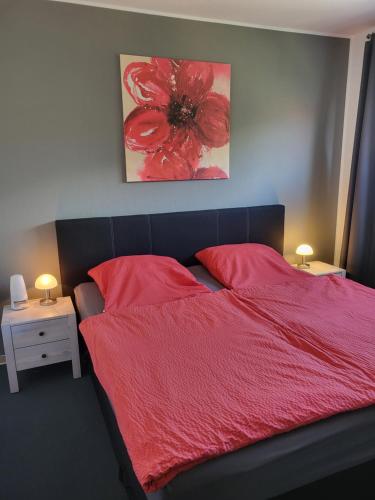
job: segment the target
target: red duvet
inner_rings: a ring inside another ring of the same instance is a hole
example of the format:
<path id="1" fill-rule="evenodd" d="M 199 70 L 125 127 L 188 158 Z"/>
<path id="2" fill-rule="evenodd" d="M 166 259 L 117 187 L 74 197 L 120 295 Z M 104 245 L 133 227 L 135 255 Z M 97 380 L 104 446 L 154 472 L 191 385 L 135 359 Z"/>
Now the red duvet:
<path id="1" fill-rule="evenodd" d="M 210 458 L 241 448 L 255 442 L 338 413 L 371 405 L 375 402 L 375 291 L 336 277 L 300 279 L 281 285 L 271 285 L 234 291 L 225 290 L 158 305 L 127 308 L 119 314 L 106 313 L 86 319 L 80 326 L 91 354 L 95 371 L 111 401 L 136 474 L 145 491 L 153 491 L 167 484 L 176 474 Z"/>

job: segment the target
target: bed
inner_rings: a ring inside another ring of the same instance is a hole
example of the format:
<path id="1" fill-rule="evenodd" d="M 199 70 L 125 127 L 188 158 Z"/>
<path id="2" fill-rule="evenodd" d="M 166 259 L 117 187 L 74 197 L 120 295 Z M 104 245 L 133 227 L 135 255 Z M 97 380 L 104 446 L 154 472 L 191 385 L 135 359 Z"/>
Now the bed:
<path id="1" fill-rule="evenodd" d="M 165 487 L 155 493 L 145 494 L 136 479 L 123 441 L 120 435 L 110 403 L 99 383 L 93 375 L 97 387 L 99 398 L 108 426 L 119 464 L 120 476 L 131 499 L 175 499 L 184 500 L 190 498 L 223 500 L 233 498 L 270 498 L 374 459 L 375 455 L 375 408 L 371 407 L 338 415 L 266 440 L 211 460 L 180 474 Z M 254 242 L 267 244 L 282 254 L 284 225 L 284 206 L 271 206 L 107 218 L 68 220 L 56 222 L 62 280 L 65 294 L 72 294 L 74 287 L 87 281 L 87 270 L 101 262 L 120 255 L 145 254 L 149 253 L 174 257 L 186 266 L 196 265 L 194 253 L 203 248 L 220 244 Z M 82 314 L 90 314 L 90 305 L 81 306 L 85 301 L 95 305 L 91 311 L 100 310 L 100 296 L 90 300 L 82 288 L 94 290 L 91 284 L 78 287 L 78 300 Z M 197 274 L 203 271 L 196 267 Z"/>

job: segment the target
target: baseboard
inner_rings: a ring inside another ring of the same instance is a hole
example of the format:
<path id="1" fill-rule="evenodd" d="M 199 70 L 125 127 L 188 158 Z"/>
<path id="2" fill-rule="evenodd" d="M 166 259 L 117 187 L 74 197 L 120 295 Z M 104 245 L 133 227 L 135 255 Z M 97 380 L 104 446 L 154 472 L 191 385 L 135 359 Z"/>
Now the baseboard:
<path id="1" fill-rule="evenodd" d="M 6 360 L 5 355 L 0 355 L 0 365 L 6 364 Z"/>

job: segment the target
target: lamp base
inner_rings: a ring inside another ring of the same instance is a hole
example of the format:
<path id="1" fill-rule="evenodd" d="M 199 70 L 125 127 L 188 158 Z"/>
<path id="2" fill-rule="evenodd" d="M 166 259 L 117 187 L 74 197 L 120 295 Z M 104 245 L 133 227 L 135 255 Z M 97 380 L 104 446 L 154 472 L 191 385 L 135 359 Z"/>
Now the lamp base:
<path id="1" fill-rule="evenodd" d="M 297 268 L 302 269 L 308 269 L 310 268 L 310 264 L 308 263 L 301 263 L 303 264 L 299 264 L 298 263 Z"/>
<path id="2" fill-rule="evenodd" d="M 40 305 L 43 306 L 49 306 L 57 303 L 57 299 L 53 298 L 51 298 L 50 289 L 46 289 L 45 291 L 45 295 L 43 299 L 40 299 Z"/>
<path id="3" fill-rule="evenodd" d="M 40 299 L 40 305 L 45 306 L 49 306 L 57 303 L 57 300 L 53 298 L 43 298 L 45 299 Z"/>

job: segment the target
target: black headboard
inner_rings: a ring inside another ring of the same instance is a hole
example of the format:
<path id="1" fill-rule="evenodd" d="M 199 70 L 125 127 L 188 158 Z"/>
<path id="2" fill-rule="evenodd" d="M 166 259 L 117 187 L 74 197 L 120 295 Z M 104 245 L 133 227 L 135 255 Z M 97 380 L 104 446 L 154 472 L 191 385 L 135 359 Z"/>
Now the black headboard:
<path id="1" fill-rule="evenodd" d="M 285 208 L 281 205 L 263 206 L 157 214 L 108 217 L 62 220 L 55 221 L 56 227 L 61 277 L 64 295 L 71 295 L 74 287 L 80 283 L 88 280 L 87 271 L 92 267 L 106 260 L 119 256 L 135 254 L 150 254 L 170 256 L 187 266 L 195 264 L 194 253 L 203 248 L 221 244 L 254 242 L 268 244 L 282 254 L 284 239 L 284 222 Z"/>

